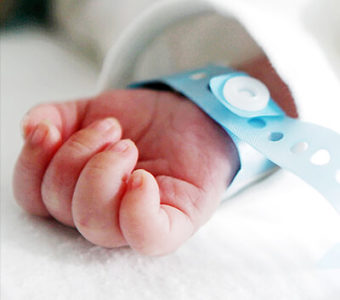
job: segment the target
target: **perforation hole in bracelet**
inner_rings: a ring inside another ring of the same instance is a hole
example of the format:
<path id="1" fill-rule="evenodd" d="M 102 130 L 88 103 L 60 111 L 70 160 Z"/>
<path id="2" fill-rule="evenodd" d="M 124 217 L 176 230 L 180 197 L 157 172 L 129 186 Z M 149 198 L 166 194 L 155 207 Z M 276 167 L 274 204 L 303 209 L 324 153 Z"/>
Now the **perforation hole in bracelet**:
<path id="1" fill-rule="evenodd" d="M 340 183 L 340 170 L 339 168 L 336 172 L 335 177 L 336 180 L 339 185 Z"/>
<path id="2" fill-rule="evenodd" d="M 195 80 L 199 80 L 207 77 L 207 74 L 204 72 L 200 72 L 198 73 L 192 74 L 190 77 L 190 79 Z"/>
<path id="3" fill-rule="evenodd" d="M 275 142 L 281 141 L 284 138 L 284 134 L 281 132 L 274 132 L 270 133 L 270 134 L 268 138 L 270 141 Z"/>
<path id="4" fill-rule="evenodd" d="M 330 162 L 331 158 L 329 151 L 328 151 L 325 149 L 321 149 L 317 151 L 311 156 L 310 161 L 313 164 L 318 166 L 322 166 L 326 165 Z"/>
<path id="5" fill-rule="evenodd" d="M 303 153 L 307 151 L 309 147 L 309 144 L 306 142 L 303 141 L 299 142 L 292 146 L 291 149 L 290 149 L 293 154 L 299 154 Z"/>
<path id="6" fill-rule="evenodd" d="M 266 123 L 263 119 L 259 118 L 253 118 L 249 120 L 248 121 L 248 122 L 252 127 L 261 129 L 262 128 L 266 127 L 267 124 Z"/>

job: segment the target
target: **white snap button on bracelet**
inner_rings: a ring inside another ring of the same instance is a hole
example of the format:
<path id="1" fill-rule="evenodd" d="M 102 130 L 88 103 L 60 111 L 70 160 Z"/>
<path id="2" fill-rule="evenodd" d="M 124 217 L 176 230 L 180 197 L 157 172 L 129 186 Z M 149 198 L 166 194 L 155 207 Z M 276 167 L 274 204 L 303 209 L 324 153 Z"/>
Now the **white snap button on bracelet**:
<path id="1" fill-rule="evenodd" d="M 246 76 L 237 76 L 233 77 L 226 82 L 223 89 L 223 94 L 225 98 L 230 104 L 239 109 L 247 111 L 258 111 L 262 110 L 267 107 L 268 103 L 270 99 L 270 94 L 268 88 L 260 81 L 254 78 Z"/>

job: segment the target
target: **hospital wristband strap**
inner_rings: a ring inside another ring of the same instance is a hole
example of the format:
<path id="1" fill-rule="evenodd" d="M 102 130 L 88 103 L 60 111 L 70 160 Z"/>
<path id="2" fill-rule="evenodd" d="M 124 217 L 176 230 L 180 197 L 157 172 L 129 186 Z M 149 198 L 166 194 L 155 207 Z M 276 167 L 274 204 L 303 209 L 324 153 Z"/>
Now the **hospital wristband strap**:
<path id="1" fill-rule="evenodd" d="M 212 65 L 204 68 L 169 76 L 154 80 L 132 84 L 132 88 L 157 86 L 164 85 L 182 94 L 197 105 L 214 120 L 233 136 L 247 143 L 264 155 L 271 161 L 284 169 L 291 171 L 316 189 L 340 212 L 340 134 L 323 127 L 288 117 L 276 104 L 271 98 L 268 90 L 264 84 L 258 80 L 251 77 L 247 74 L 236 71 L 230 68 Z"/>

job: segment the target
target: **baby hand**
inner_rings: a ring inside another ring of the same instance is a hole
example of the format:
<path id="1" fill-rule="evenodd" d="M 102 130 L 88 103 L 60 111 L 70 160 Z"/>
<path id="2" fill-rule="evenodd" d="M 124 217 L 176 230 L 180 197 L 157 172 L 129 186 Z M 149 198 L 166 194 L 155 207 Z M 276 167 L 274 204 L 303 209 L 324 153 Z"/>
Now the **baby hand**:
<path id="1" fill-rule="evenodd" d="M 198 108 L 188 100 L 173 93 L 142 90 L 133 91 L 114 91 L 108 92 L 94 99 L 57 104 L 40 105 L 32 109 L 24 119 L 23 124 L 25 143 L 16 165 L 14 179 L 14 193 L 19 204 L 30 213 L 42 216 L 51 216 L 68 226 L 75 226 L 85 238 L 95 244 L 106 247 L 116 247 L 128 245 L 144 254 L 162 254 L 172 251 L 193 234 L 213 213 L 220 201 L 221 195 L 233 178 L 239 167 L 238 155 L 234 145 L 227 134 Z"/>
<path id="2" fill-rule="evenodd" d="M 23 122 L 25 144 L 17 162 L 14 177 L 14 194 L 19 204 L 30 213 L 42 216 L 51 216 L 68 226 L 75 226 L 85 238 L 95 244 L 106 247 L 116 247 L 128 245 L 144 254 L 164 254 L 172 251 L 193 234 L 212 214 L 221 200 L 221 196 L 239 168 L 239 160 L 237 151 L 229 136 L 197 107 L 187 99 L 173 93 L 142 90 L 128 91 L 111 91 L 93 99 L 57 104 L 40 105 L 30 111 Z M 273 97 L 289 116 L 296 117 L 297 113 L 293 99 L 287 87 L 280 79 L 266 58 L 260 57 L 238 68 L 260 79 L 268 86 Z"/>

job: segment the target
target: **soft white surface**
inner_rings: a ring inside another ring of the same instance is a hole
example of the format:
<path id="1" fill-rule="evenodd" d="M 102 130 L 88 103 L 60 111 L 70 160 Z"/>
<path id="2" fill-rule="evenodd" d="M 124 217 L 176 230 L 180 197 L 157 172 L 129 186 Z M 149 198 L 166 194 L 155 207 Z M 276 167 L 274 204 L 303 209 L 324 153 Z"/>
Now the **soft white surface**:
<path id="1" fill-rule="evenodd" d="M 62 42 L 46 33 L 34 30 L 3 35 L 1 39 L 1 177 L 1 241 L 1 299 L 186 299 L 339 299 L 340 289 L 340 269 L 320 267 L 319 261 L 330 247 L 340 242 L 340 218 L 325 200 L 309 187 L 294 176 L 282 171 L 224 203 L 207 225 L 206 225 L 174 254 L 158 258 L 143 257 L 126 248 L 109 250 L 93 246 L 80 237 L 74 230 L 66 228 L 56 223 L 29 216 L 16 206 L 11 189 L 11 179 L 14 162 L 22 144 L 19 128 L 19 120 L 31 106 L 44 101 L 66 99 L 90 93 L 94 86 L 97 72 L 93 66 L 66 48 Z"/>

